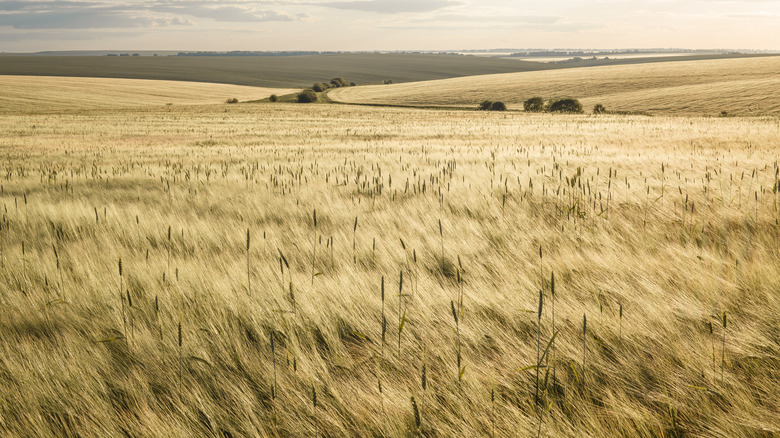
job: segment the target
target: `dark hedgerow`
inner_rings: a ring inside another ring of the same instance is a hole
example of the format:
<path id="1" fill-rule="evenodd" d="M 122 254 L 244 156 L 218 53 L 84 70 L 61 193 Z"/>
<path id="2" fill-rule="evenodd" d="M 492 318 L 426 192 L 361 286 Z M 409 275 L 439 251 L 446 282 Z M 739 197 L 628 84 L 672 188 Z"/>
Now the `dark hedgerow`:
<path id="1" fill-rule="evenodd" d="M 297 103 L 312 103 L 317 101 L 318 99 L 317 93 L 312 89 L 308 89 L 301 92 L 297 95 Z"/>
<path id="2" fill-rule="evenodd" d="M 323 83 L 315 83 L 314 85 L 313 83 L 312 89 L 316 92 L 322 92 L 330 88 L 329 84 Z"/>

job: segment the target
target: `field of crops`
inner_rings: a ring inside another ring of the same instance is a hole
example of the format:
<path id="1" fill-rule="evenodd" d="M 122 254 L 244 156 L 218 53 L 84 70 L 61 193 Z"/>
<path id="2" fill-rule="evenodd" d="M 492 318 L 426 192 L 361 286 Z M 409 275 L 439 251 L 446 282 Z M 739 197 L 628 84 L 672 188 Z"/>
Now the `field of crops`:
<path id="1" fill-rule="evenodd" d="M 780 124 L 776 118 L 723 118 L 537 115 L 325 105 L 225 104 L 0 115 L 0 149 L 3 153 L 0 231 L 0 436 L 554 436 L 769 436 L 780 434 L 780 284 L 777 157 L 780 146 Z"/>
<path id="2" fill-rule="evenodd" d="M 554 65 L 519 60 L 448 55 L 402 54 L 366 54 L 311 55 L 300 56 L 258 57 L 148 57 L 62 56 L 24 56 L 0 55 L 0 75 L 44 75 L 192 81 L 197 82 L 211 82 L 277 88 L 292 88 L 309 87 L 316 82 L 328 81 L 334 77 L 342 77 L 360 84 L 371 83 L 382 83 L 386 80 L 397 82 L 419 81 L 473 75 L 542 70 L 560 68 Z"/>
<path id="3" fill-rule="evenodd" d="M 59 77 L 38 76 L 0 76 L 0 113 L 32 114 L 98 110 L 115 110 L 123 108 L 133 108 L 183 104 L 187 105 L 224 103 L 229 99 L 236 99 L 240 101 L 265 99 L 273 94 L 282 95 L 297 91 L 289 88 L 275 89 L 233 85 L 171 81 L 124 79 Z"/>
<path id="4" fill-rule="evenodd" d="M 780 57 L 760 57 L 756 58 L 669 62 L 647 64 L 566 69 L 552 71 L 503 74 L 379 86 L 372 86 L 331 91 L 328 96 L 333 100 L 352 103 L 424 106 L 458 106 L 475 107 L 485 99 L 503 101 L 512 109 L 523 109 L 523 101 L 537 95 L 546 99 L 570 97 L 580 99 L 588 112 L 597 102 L 605 105 L 608 110 L 662 114 L 695 115 L 717 115 L 724 111 L 733 115 L 780 115 L 780 100 L 775 97 L 780 91 Z"/>

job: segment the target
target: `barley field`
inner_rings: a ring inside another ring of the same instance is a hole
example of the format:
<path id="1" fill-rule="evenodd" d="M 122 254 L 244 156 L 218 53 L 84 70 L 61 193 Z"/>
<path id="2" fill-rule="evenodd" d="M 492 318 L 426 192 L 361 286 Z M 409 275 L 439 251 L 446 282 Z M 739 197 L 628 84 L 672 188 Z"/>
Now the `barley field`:
<path id="1" fill-rule="evenodd" d="M 258 100 L 266 98 L 273 94 L 282 95 L 299 91 L 291 88 L 263 88 L 246 86 L 192 82 L 153 80 L 33 76 L 0 76 L 0 113 L 32 114 L 72 112 L 79 110 L 111 110 L 180 104 L 207 104 L 224 103 L 227 99 Z"/>
<path id="2" fill-rule="evenodd" d="M 780 122 L 776 117 L 730 118 L 541 115 L 327 105 L 219 104 L 0 114 L 2 164 L 0 238 L 0 436 L 388 436 L 523 436 L 768 437 L 780 434 L 780 283 L 778 208 L 778 161 Z"/>
<path id="3" fill-rule="evenodd" d="M 780 100 L 776 97 L 780 89 L 780 56 L 751 58 L 686 61 L 563 69 L 551 71 L 512 73 L 466 77 L 380 86 L 371 86 L 333 90 L 329 94 L 330 98 L 339 102 L 369 104 L 384 104 L 418 106 L 459 106 L 476 108 L 482 100 L 504 101 L 510 109 L 523 110 L 523 101 L 535 96 L 551 99 L 571 97 L 581 101 L 587 112 L 596 104 L 604 104 L 608 110 L 645 113 L 657 115 L 717 115 L 724 111 L 732 115 L 751 116 L 780 115 Z"/>

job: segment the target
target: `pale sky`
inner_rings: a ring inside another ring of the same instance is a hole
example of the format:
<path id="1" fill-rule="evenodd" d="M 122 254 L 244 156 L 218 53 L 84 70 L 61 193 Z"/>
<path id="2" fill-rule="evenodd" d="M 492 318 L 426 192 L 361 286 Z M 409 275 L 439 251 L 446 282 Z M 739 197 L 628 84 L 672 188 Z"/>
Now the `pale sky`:
<path id="1" fill-rule="evenodd" d="M 332 50 L 441 50 L 507 48 L 685 48 L 780 49 L 780 0 L 545 0 L 534 2 L 491 0 L 291 0 L 260 1 L 156 0 L 141 1 L 115 0 L 42 1 L 0 0 L 0 52 L 19 52 L 53 50 Z"/>

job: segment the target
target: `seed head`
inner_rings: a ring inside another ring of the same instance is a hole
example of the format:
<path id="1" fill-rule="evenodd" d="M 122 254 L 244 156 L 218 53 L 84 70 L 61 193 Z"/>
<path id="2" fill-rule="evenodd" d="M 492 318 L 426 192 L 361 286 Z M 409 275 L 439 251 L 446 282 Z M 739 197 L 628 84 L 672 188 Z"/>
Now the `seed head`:
<path id="1" fill-rule="evenodd" d="M 452 314 L 457 325 L 458 321 L 458 317 L 456 309 L 454 303 L 454 301 L 451 301 L 451 308 Z"/>

